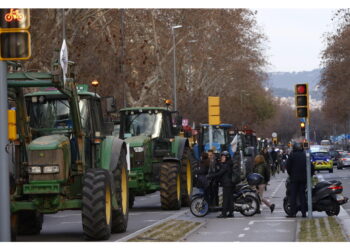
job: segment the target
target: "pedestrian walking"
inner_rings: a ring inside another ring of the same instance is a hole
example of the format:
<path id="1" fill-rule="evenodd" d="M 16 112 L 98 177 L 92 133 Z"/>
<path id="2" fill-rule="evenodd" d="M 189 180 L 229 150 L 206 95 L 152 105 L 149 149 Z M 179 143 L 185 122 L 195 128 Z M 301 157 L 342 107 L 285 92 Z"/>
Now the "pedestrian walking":
<path id="1" fill-rule="evenodd" d="M 219 218 L 234 217 L 233 212 L 233 190 L 234 186 L 232 180 L 232 161 L 229 161 L 229 154 L 227 151 L 223 151 L 220 156 L 220 161 L 218 164 L 220 168 L 220 170 L 216 173 L 210 175 L 210 178 L 218 178 L 223 188 L 223 202 L 222 211 L 220 215 L 216 217 Z"/>
<path id="2" fill-rule="evenodd" d="M 270 179 L 270 169 L 265 160 L 264 156 L 260 154 L 256 156 L 254 160 L 254 165 L 253 172 L 256 173 L 257 173 L 264 177 L 264 181 L 263 183 L 258 185 L 257 187 L 257 191 L 259 195 L 261 200 L 264 204 L 270 208 L 271 213 L 273 213 L 275 206 L 275 204 L 271 203 L 270 202 L 268 199 L 264 198 L 264 193 L 266 186 L 268 183 Z M 261 211 L 257 212 L 260 213 L 260 212 Z"/>
<path id="3" fill-rule="evenodd" d="M 296 217 L 297 211 L 297 197 L 299 197 L 301 207 L 302 217 L 306 217 L 307 206 L 306 197 L 306 193 L 305 195 L 307 181 L 306 154 L 301 144 L 297 142 L 293 144 L 293 150 L 290 154 L 287 160 L 287 172 L 289 176 L 290 180 L 290 193 L 291 197 L 290 198 L 291 214 L 286 217 Z"/>

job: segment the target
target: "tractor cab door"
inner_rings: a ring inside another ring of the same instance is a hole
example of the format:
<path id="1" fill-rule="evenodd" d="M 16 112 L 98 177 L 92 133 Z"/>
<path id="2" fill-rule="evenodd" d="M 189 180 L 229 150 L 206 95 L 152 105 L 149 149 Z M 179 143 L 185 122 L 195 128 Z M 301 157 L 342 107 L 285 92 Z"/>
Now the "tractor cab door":
<path id="1" fill-rule="evenodd" d="M 153 152 L 155 158 L 162 158 L 166 156 L 170 156 L 171 152 L 171 139 L 175 137 L 174 136 L 172 132 L 172 123 L 171 116 L 169 112 L 164 112 L 162 118 L 160 136 L 154 139 L 154 148 Z"/>

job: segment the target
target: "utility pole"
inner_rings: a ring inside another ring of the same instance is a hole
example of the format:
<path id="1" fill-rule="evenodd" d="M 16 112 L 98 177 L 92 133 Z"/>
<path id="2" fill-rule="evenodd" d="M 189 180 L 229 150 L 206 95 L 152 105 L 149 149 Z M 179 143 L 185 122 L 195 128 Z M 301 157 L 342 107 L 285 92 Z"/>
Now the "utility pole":
<path id="1" fill-rule="evenodd" d="M 10 218 L 10 206 L 9 173 L 9 159 L 8 154 L 6 149 L 8 144 L 8 116 L 7 112 L 8 108 L 7 87 L 7 61 L 0 61 L 0 242 L 6 242 L 11 241 Z"/>
<path id="2" fill-rule="evenodd" d="M 308 218 L 312 218 L 312 183 L 311 168 L 310 151 L 309 146 L 306 150 L 306 154 L 307 172 L 307 193 L 308 211 Z M 309 122 L 309 118 L 306 118 L 305 137 L 308 144 L 310 141 L 310 135 Z"/>

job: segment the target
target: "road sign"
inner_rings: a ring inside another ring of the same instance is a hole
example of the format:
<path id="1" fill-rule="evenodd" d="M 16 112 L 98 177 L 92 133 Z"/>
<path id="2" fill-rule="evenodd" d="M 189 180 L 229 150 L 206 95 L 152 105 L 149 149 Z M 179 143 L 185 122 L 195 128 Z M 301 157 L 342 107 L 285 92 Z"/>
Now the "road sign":
<path id="1" fill-rule="evenodd" d="M 30 34 L 28 30 L 30 27 L 30 13 L 29 9 L 0 9 L 0 60 L 28 60 L 31 56 L 31 43 Z"/>
<path id="2" fill-rule="evenodd" d="M 273 138 L 277 137 L 277 133 L 275 132 L 273 132 L 272 135 Z"/>
<path id="3" fill-rule="evenodd" d="M 62 45 L 60 53 L 60 64 L 62 68 L 63 72 L 63 73 L 64 85 L 66 81 L 66 75 L 68 71 L 68 51 L 66 43 L 66 41 L 64 38 Z"/>
<path id="4" fill-rule="evenodd" d="M 209 125 L 218 125 L 221 123 L 220 118 L 220 97 L 209 96 L 208 99 L 208 111 Z"/>

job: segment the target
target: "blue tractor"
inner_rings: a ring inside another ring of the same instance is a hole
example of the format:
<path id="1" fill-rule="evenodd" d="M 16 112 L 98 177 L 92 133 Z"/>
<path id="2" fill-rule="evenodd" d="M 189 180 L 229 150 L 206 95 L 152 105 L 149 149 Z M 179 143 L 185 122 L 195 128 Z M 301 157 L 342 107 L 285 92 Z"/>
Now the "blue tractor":
<path id="1" fill-rule="evenodd" d="M 219 153 L 226 150 L 227 151 L 231 154 L 232 158 L 233 154 L 230 144 L 232 140 L 230 140 L 229 131 L 233 129 L 233 125 L 231 124 L 221 124 L 219 125 L 215 125 L 211 126 L 213 127 L 212 131 L 213 135 L 212 148 L 214 149 L 214 153 Z M 199 133 L 198 143 L 193 146 L 194 155 L 197 160 L 199 160 L 202 152 L 206 152 L 210 149 L 209 142 L 209 125 L 207 124 L 201 124 L 200 130 Z"/>

